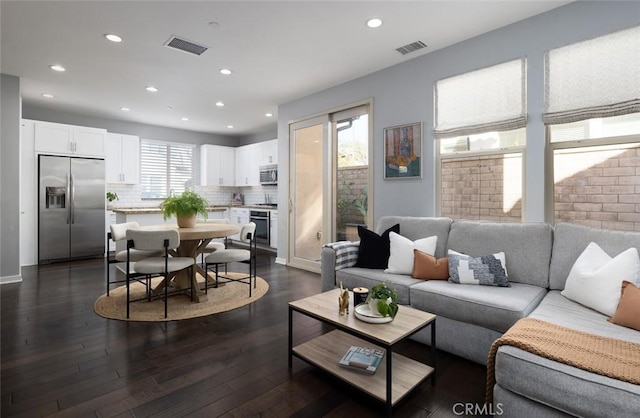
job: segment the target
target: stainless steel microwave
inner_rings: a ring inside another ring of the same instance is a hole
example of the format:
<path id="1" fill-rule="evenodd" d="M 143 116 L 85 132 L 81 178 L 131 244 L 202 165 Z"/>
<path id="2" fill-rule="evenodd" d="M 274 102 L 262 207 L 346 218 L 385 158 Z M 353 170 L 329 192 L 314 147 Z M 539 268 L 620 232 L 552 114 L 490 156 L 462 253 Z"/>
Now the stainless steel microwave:
<path id="1" fill-rule="evenodd" d="M 260 179 L 260 184 L 277 184 L 278 180 L 278 165 L 266 165 L 259 167 Z"/>

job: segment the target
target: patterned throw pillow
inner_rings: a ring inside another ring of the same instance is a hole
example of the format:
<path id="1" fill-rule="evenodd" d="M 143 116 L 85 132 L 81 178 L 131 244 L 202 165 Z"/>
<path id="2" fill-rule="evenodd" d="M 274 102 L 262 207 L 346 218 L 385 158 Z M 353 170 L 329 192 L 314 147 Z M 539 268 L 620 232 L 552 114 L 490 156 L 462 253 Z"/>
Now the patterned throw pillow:
<path id="1" fill-rule="evenodd" d="M 449 272 L 450 276 L 448 281 L 452 283 L 481 285 L 505 287 L 511 287 L 508 281 L 505 257 L 504 252 L 478 257 L 472 257 L 449 249 L 448 254 Z"/>

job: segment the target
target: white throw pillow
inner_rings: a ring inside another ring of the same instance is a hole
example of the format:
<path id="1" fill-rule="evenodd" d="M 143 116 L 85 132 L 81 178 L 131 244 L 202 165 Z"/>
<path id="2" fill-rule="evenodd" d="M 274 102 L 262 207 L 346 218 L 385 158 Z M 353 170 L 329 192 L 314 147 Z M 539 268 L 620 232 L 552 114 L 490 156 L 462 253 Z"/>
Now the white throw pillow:
<path id="1" fill-rule="evenodd" d="M 435 255 L 437 236 L 433 236 L 412 241 L 405 237 L 394 232 L 389 233 L 390 245 L 390 256 L 388 262 L 388 268 L 383 271 L 386 273 L 403 274 L 412 275 L 414 264 L 414 248 L 431 255 Z"/>
<path id="2" fill-rule="evenodd" d="M 640 261 L 637 249 L 632 247 L 612 258 L 595 243 L 591 242 L 575 262 L 566 280 L 565 289 L 560 293 L 565 297 L 609 316 L 613 316 L 615 312 L 621 296 L 621 288 L 623 280 L 634 282 L 637 277 Z"/>

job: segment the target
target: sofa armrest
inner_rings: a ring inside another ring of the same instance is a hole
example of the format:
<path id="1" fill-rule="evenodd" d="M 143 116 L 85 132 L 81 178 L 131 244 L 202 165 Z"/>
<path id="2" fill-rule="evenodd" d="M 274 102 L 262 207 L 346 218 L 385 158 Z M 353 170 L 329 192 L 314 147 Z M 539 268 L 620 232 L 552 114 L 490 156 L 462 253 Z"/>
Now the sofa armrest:
<path id="1" fill-rule="evenodd" d="M 336 271 L 345 268 L 354 266 L 357 260 L 359 248 L 359 242 L 342 241 L 326 244 L 321 251 L 321 283 L 323 292 L 333 289 L 337 286 L 336 279 Z"/>

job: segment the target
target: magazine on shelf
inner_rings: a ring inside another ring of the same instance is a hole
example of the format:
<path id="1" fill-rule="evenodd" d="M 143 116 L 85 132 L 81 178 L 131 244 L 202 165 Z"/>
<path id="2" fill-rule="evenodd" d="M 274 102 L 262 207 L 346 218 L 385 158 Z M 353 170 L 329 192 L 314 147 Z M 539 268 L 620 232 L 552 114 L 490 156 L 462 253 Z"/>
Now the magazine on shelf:
<path id="1" fill-rule="evenodd" d="M 374 374 L 381 363 L 384 356 L 384 351 L 379 349 L 355 346 L 351 346 L 339 362 L 339 366 L 345 368 L 369 374 Z"/>

